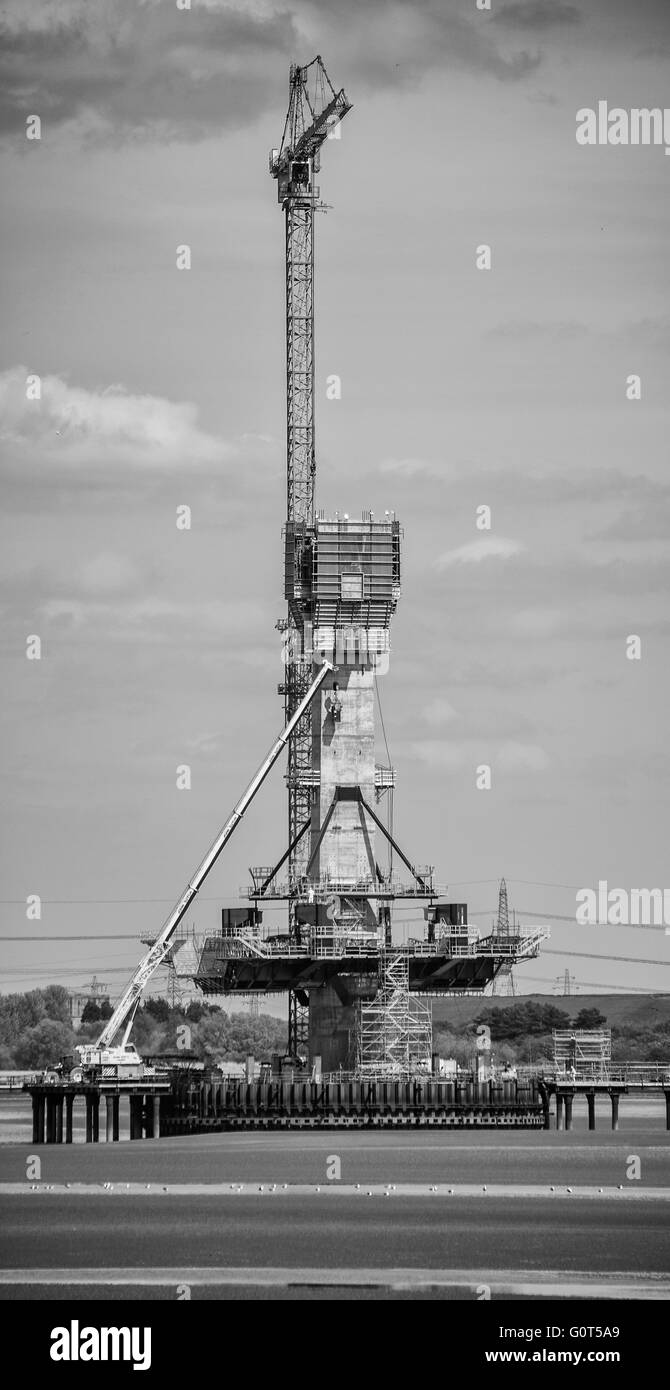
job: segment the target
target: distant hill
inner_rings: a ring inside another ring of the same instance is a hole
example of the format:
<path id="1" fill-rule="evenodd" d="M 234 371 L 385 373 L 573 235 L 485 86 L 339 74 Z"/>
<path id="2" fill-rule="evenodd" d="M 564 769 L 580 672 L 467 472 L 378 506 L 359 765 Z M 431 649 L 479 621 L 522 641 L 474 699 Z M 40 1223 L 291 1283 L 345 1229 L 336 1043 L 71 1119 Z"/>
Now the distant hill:
<path id="1" fill-rule="evenodd" d="M 504 1009 L 512 1005 L 532 1001 L 539 1004 L 550 1004 L 564 1011 L 573 1019 L 581 1009 L 597 1008 L 607 1019 L 607 1027 L 632 1026 L 651 1028 L 670 1019 L 670 994 L 628 995 L 621 993 L 609 995 L 600 993 L 592 995 L 579 993 L 569 996 L 534 994 L 507 996 L 452 998 L 436 998 L 432 1000 L 433 1022 L 447 1027 L 461 1027 L 473 1020 L 485 1009 L 496 1008 Z"/>

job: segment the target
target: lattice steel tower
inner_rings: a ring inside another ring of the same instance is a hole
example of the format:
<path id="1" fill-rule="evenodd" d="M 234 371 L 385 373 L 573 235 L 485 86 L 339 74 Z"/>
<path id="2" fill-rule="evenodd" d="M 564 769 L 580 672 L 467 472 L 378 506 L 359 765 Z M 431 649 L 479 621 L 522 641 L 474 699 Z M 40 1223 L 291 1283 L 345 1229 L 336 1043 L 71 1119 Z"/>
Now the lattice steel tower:
<path id="1" fill-rule="evenodd" d="M 351 108 L 343 90 L 335 93 L 319 54 L 308 66 L 291 65 L 288 109 L 280 149 L 270 151 L 270 173 L 278 182 L 278 199 L 285 216 L 286 300 L 287 492 L 287 528 L 314 526 L 315 514 L 314 343 L 314 214 L 318 206 L 319 190 L 313 179 L 320 166 L 320 148 L 330 133 Z M 297 884 L 306 865 L 307 846 L 300 832 L 311 815 L 312 726 L 309 713 L 300 722 L 289 743 L 287 772 L 289 849 L 288 870 L 290 884 Z M 289 601 L 288 616 L 277 625 L 285 632 L 286 678 L 279 691 L 284 695 L 287 722 L 306 692 L 311 678 L 311 640 L 305 640 L 305 616 Z M 297 1052 L 306 1029 L 306 1016 L 292 990 L 289 999 L 289 1052 Z M 289 929 L 295 932 L 295 904 L 289 901 Z"/>

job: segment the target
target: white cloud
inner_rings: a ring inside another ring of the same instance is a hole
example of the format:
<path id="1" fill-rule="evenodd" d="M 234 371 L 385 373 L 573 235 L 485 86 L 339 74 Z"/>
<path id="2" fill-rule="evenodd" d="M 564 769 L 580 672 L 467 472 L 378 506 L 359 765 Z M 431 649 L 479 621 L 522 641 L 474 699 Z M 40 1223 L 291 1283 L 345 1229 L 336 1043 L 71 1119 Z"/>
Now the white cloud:
<path id="1" fill-rule="evenodd" d="M 495 764 L 498 769 L 507 772 L 521 771 L 542 772 L 549 766 L 549 758 L 545 751 L 538 745 L 524 744 L 513 742 L 509 742 L 502 745 L 497 755 Z"/>
<path id="2" fill-rule="evenodd" d="M 494 779 L 497 773 L 530 772 L 535 773 L 544 771 L 549 765 L 549 759 L 545 751 L 538 745 L 507 741 L 492 749 L 482 745 L 481 741 L 472 739 L 463 740 L 421 739 L 407 745 L 410 756 L 431 767 L 453 771 L 470 768 L 474 787 L 475 768 L 480 764 L 488 763 L 492 768 Z"/>
<path id="3" fill-rule="evenodd" d="M 521 543 L 502 537 L 484 536 L 453 550 L 445 552 L 435 560 L 435 567 L 440 570 L 459 564 L 478 564 L 485 560 L 493 558 L 506 559 L 522 553 L 525 547 Z"/>
<path id="4" fill-rule="evenodd" d="M 106 594 L 122 592 L 136 584 L 138 579 L 138 572 L 132 562 L 125 556 L 109 552 L 101 552 L 84 563 L 75 574 L 74 582 L 81 590 L 93 593 Z"/>
<path id="5" fill-rule="evenodd" d="M 27 463 L 44 469 L 98 472 L 111 465 L 154 471 L 177 468 L 188 470 L 222 462 L 234 454 L 235 449 L 201 429 L 196 405 L 188 402 L 172 402 L 158 396 L 130 394 L 122 385 L 112 385 L 97 391 L 71 386 L 59 375 L 42 376 L 40 400 L 28 399 L 25 391 L 29 370 L 19 365 L 0 373 L 0 417 L 3 421 L 0 439 L 7 461 L 24 469 Z"/>
<path id="6" fill-rule="evenodd" d="M 433 726 L 439 726 L 445 724 L 458 717 L 458 713 L 448 701 L 441 697 L 436 697 L 423 709 L 423 717 L 426 722 Z"/>
<path id="7" fill-rule="evenodd" d="M 448 471 L 448 467 L 446 463 L 438 465 L 427 460 L 409 457 L 398 459 L 391 458 L 382 461 L 379 465 L 379 473 L 408 478 L 413 478 L 418 476 L 445 477 Z"/>
<path id="8" fill-rule="evenodd" d="M 189 640 L 193 632 L 216 643 L 231 642 L 253 646 L 263 639 L 268 616 L 261 606 L 251 601 L 238 600 L 234 603 L 215 601 L 192 604 L 153 597 L 136 599 L 120 598 L 115 602 L 93 601 L 64 597 L 47 600 L 38 611 L 46 622 L 73 629 L 92 628 L 97 636 L 110 640 L 136 641 L 162 643 Z"/>

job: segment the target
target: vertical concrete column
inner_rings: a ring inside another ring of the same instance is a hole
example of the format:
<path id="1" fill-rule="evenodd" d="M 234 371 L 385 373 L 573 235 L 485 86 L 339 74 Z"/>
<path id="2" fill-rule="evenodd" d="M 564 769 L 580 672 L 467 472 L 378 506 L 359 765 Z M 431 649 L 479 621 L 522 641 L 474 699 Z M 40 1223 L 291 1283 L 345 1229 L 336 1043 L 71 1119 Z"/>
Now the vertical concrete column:
<path id="1" fill-rule="evenodd" d="M 562 1130 L 563 1126 L 563 1096 L 558 1090 L 556 1093 L 556 1127 L 557 1131 Z"/>
<path id="2" fill-rule="evenodd" d="M 612 1130 L 618 1130 L 619 1124 L 619 1103 L 620 1097 L 618 1092 L 612 1091 L 611 1090 L 610 1095 L 612 1111 L 612 1120 L 611 1124 Z"/>
<path id="3" fill-rule="evenodd" d="M 45 1095 L 43 1091 L 38 1095 L 38 1125 L 40 1137 L 38 1142 L 45 1143 Z"/>
<path id="4" fill-rule="evenodd" d="M 64 1097 L 63 1092 L 55 1097 L 55 1141 L 58 1145 L 63 1142 L 63 1119 Z"/>
<path id="5" fill-rule="evenodd" d="M 666 1128 L 670 1131 L 670 1089 L 664 1089 L 665 1098 L 666 1104 Z"/>
<path id="6" fill-rule="evenodd" d="M 99 1093 L 93 1093 L 92 1098 L 92 1138 L 94 1143 L 99 1143 L 99 1113 L 100 1097 Z"/>
<path id="7" fill-rule="evenodd" d="M 44 1137 L 44 1123 L 43 1104 L 40 1108 L 40 1095 L 34 1090 L 31 1097 L 32 1103 L 32 1109 L 33 1129 L 32 1140 L 33 1144 L 39 1144 L 43 1143 Z"/>
<path id="8" fill-rule="evenodd" d="M 113 1142 L 119 1142 L 119 1112 L 120 1098 L 118 1094 L 112 1097 L 113 1104 L 112 1107 L 113 1125 L 112 1130 L 112 1136 Z"/>
<path id="9" fill-rule="evenodd" d="M 113 1110 L 114 1096 L 110 1094 L 105 1095 L 106 1109 L 106 1143 L 113 1142 Z"/>
<path id="10" fill-rule="evenodd" d="M 92 1093 L 86 1092 L 85 1096 L 86 1114 L 85 1127 L 86 1125 L 85 1133 L 86 1143 L 93 1143 L 93 1100 Z"/>
<path id="11" fill-rule="evenodd" d="M 154 1137 L 160 1137 L 160 1096 L 156 1093 L 151 1099 L 153 1122 L 152 1128 Z"/>
<path id="12" fill-rule="evenodd" d="M 596 1127 L 595 1118 L 595 1091 L 589 1091 L 586 1095 L 588 1111 L 588 1127 L 589 1131 L 594 1131 Z"/>
<path id="13" fill-rule="evenodd" d="M 142 1095 L 132 1095 L 129 1097 L 130 1115 L 130 1140 L 137 1140 L 142 1138 Z"/>
<path id="14" fill-rule="evenodd" d="M 67 1092 L 65 1099 L 65 1108 L 66 1112 L 65 1127 L 65 1142 L 69 1144 L 73 1143 L 73 1114 L 74 1092 Z"/>
<path id="15" fill-rule="evenodd" d="M 565 1109 L 565 1128 L 567 1132 L 572 1129 L 572 1114 L 574 1094 L 570 1093 L 565 1095 L 564 1099 Z"/>
<path id="16" fill-rule="evenodd" d="M 53 1094 L 48 1094 L 46 1098 L 46 1140 L 47 1144 L 53 1144 L 55 1141 L 56 1125 L 55 1118 L 55 1098 Z"/>
<path id="17" fill-rule="evenodd" d="M 144 1126 L 144 1134 L 147 1139 L 154 1137 L 154 1118 L 153 1097 L 147 1094 L 144 1098 L 143 1108 Z"/>

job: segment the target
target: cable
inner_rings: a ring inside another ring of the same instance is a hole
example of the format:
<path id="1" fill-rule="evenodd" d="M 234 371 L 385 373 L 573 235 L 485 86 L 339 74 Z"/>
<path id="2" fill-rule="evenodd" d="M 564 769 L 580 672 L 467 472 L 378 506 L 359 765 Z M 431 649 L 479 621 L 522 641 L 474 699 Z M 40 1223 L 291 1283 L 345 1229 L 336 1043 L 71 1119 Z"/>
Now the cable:
<path id="1" fill-rule="evenodd" d="M 647 958 L 614 956 L 608 956 L 598 953 L 567 951 L 547 948 L 542 950 L 542 955 L 551 954 L 556 956 L 577 957 L 596 959 L 604 963 L 615 962 L 639 964 L 644 965 L 651 964 L 659 966 L 670 966 L 670 958 L 666 960 L 660 960 Z"/>
<path id="2" fill-rule="evenodd" d="M 46 933 L 41 935 L 11 936 L 0 936 L 0 945 L 4 942 L 68 941 L 132 940 L 137 942 L 142 939 L 140 934 L 136 933 L 128 934 L 101 934 L 93 936 L 89 935 L 55 935 Z"/>
<path id="3" fill-rule="evenodd" d="M 376 672 L 373 670 L 373 680 L 386 752 L 388 769 L 392 770 L 392 761 L 385 726 Z M 393 824 L 394 810 L 394 791 L 392 786 L 389 790 L 389 796 L 387 822 L 387 828 L 389 835 L 393 838 L 394 830 Z M 388 865 L 389 877 L 392 877 L 393 865 L 393 848 L 389 842 L 388 849 Z"/>

